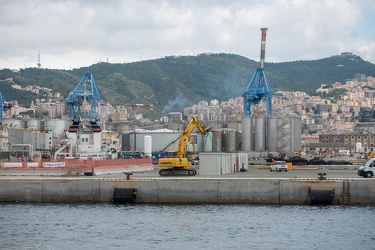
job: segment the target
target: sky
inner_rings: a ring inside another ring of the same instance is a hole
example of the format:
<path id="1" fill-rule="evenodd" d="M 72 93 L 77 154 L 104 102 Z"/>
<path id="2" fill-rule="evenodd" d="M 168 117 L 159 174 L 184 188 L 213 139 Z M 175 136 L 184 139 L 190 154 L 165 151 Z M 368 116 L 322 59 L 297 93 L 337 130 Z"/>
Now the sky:
<path id="1" fill-rule="evenodd" d="M 0 0 L 0 69 L 7 68 L 13 69 L 37 67 L 39 53 L 41 68 L 62 69 L 70 69 L 84 67 L 100 62 L 125 63 L 162 58 L 175 55 L 192 56 L 205 52 L 237 54 L 256 61 L 260 61 L 261 35 L 260 28 L 268 28 L 266 44 L 265 62 L 286 62 L 302 60 L 315 60 L 341 54 L 343 52 L 351 52 L 370 62 L 375 64 L 375 0 L 183 0 L 10 0 Z"/>

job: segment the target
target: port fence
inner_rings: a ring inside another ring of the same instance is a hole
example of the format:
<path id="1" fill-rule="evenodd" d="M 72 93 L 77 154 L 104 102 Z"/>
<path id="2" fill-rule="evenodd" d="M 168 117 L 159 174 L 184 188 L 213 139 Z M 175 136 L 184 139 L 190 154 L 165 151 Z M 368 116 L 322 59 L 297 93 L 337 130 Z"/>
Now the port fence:
<path id="1" fill-rule="evenodd" d="M 63 175 L 72 175 L 87 174 L 91 173 L 93 175 L 98 174 L 121 173 L 125 171 L 140 171 L 152 168 L 152 158 L 134 158 L 132 159 L 60 159 L 51 159 L 39 161 L 25 161 L 19 162 L 1 161 L 0 174 L 5 175 L 17 174 L 38 175 L 48 175 L 52 174 Z"/>

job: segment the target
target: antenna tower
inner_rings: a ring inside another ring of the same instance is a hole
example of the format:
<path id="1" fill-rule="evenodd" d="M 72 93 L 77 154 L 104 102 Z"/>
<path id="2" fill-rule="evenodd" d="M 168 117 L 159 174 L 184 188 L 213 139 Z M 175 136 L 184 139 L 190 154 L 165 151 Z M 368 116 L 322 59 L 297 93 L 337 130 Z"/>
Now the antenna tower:
<path id="1" fill-rule="evenodd" d="M 41 60 L 40 55 L 40 51 L 38 51 L 38 56 L 37 67 L 40 68 L 41 66 Z"/>

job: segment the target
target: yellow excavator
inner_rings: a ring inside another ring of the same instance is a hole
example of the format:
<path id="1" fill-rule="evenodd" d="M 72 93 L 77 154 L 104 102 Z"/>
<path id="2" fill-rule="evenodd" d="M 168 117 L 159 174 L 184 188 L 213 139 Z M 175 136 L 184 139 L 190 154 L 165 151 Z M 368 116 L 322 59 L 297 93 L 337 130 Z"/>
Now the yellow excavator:
<path id="1" fill-rule="evenodd" d="M 208 129 L 204 128 L 197 117 L 193 116 L 191 121 L 190 121 L 182 135 L 180 136 L 178 144 L 178 148 L 176 157 L 172 157 L 160 158 L 158 161 L 158 166 L 162 169 L 158 172 L 160 176 L 185 175 L 195 176 L 197 172 L 195 169 L 191 168 L 192 162 L 187 158 L 186 145 L 188 139 L 190 135 L 196 127 L 202 135 L 206 135 Z"/>

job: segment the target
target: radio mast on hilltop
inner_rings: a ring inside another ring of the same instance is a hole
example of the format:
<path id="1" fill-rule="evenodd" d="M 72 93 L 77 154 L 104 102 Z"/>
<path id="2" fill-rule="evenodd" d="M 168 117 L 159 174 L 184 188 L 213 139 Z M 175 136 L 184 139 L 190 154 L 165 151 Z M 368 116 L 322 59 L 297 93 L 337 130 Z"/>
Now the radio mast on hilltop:
<path id="1" fill-rule="evenodd" d="M 38 51 L 38 55 L 37 66 L 39 69 L 41 66 L 41 60 L 40 55 L 40 51 Z"/>

